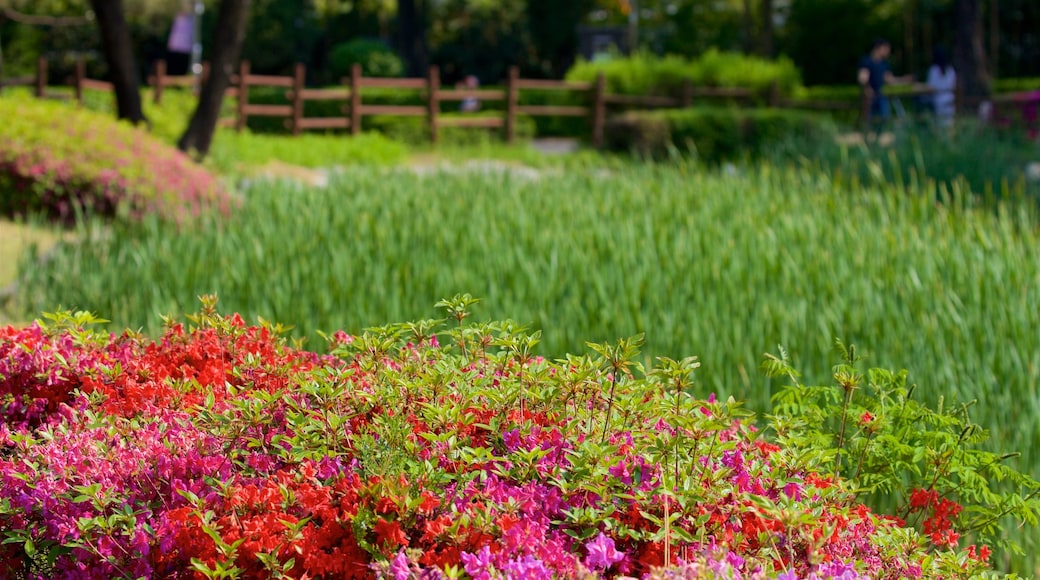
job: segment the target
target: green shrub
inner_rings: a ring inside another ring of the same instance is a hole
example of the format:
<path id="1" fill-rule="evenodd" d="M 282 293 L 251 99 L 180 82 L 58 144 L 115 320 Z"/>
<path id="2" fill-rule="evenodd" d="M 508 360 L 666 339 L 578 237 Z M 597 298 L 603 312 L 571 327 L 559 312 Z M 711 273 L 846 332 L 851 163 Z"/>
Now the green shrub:
<path id="1" fill-rule="evenodd" d="M 763 95 L 767 94 L 774 82 L 782 95 L 792 95 L 801 85 L 800 73 L 792 61 L 783 57 L 775 61 L 768 60 L 753 56 L 710 50 L 693 61 L 677 56 L 658 57 L 644 52 L 628 57 L 596 62 L 580 61 L 566 74 L 566 79 L 573 81 L 594 82 L 600 72 L 604 73 L 608 92 L 627 94 L 650 94 L 677 93 L 687 79 L 695 86 L 748 88 Z"/>
<path id="2" fill-rule="evenodd" d="M 713 163 L 745 156 L 759 157 L 768 149 L 793 138 L 816 141 L 833 136 L 833 126 L 826 118 L 809 113 L 772 109 L 692 108 L 688 109 L 627 113 L 608 121 L 605 128 L 605 140 L 608 148 L 620 151 L 631 151 L 642 154 L 659 155 L 666 153 L 672 148 L 693 152 L 702 160 Z"/>
<path id="3" fill-rule="evenodd" d="M 415 146 L 426 145 L 430 143 L 429 121 L 424 117 L 378 116 L 364 118 L 365 128 L 375 130 L 395 141 Z M 450 145 L 476 145 L 491 141 L 501 140 L 503 136 L 503 129 L 450 127 L 442 127 L 439 131 L 439 142 Z M 535 123 L 530 116 L 517 115 L 516 119 L 515 136 L 518 141 L 525 141 L 534 138 L 536 131 Z M 483 111 L 476 113 L 446 113 L 439 115 L 442 119 L 482 117 L 502 117 L 503 113 L 499 111 Z"/>
<path id="4" fill-rule="evenodd" d="M 1040 77 L 1024 77 L 1022 78 L 1014 78 L 998 79 L 994 81 L 993 90 L 997 93 L 1003 93 L 1040 90 Z"/>
<path id="5" fill-rule="evenodd" d="M 346 77 L 350 75 L 352 66 L 360 63 L 364 75 L 374 77 L 397 77 L 403 75 L 404 67 L 402 60 L 381 41 L 366 39 L 356 39 L 333 47 L 329 55 L 329 62 L 330 68 L 335 78 Z"/>
<path id="6" fill-rule="evenodd" d="M 179 151 L 148 135 L 143 131 L 96 112 L 23 96 L 0 97 L 0 117 L 5 121 L 0 127 L 0 214 L 13 215 L 40 212 L 68 221 L 81 209 L 102 214 L 135 217 L 154 211 L 171 218 L 185 211 L 195 214 L 212 205 L 227 209 L 229 200 L 216 178 Z"/>

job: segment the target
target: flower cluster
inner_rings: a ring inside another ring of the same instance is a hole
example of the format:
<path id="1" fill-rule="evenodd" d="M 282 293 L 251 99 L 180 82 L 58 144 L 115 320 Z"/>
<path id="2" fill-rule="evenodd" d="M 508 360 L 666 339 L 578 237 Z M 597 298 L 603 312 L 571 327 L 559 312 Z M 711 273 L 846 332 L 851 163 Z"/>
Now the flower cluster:
<path id="1" fill-rule="evenodd" d="M 74 219 L 76 212 L 83 209 L 102 215 L 119 214 L 137 218 L 154 212 L 169 217 L 195 216 L 208 207 L 228 211 L 230 200 L 216 177 L 182 153 L 137 129 L 94 112 L 28 98 L 0 97 L 0 116 L 5 120 L 0 129 L 0 214 L 9 215 L 41 211 L 66 221 Z"/>
<path id="2" fill-rule="evenodd" d="M 608 370 L 575 358 L 556 364 L 493 344 L 512 344 L 503 335 L 467 352 L 415 326 L 388 327 L 361 336 L 331 335 L 332 354 L 320 355 L 291 348 L 272 325 L 255 327 L 206 309 L 189 327 L 173 323 L 155 343 L 133 334 L 105 335 L 86 330 L 84 319 L 0 331 L 0 576 L 40 578 L 234 577 L 347 578 L 518 578 L 646 576 L 652 578 L 909 578 L 935 576 L 937 562 L 957 559 L 952 551 L 929 555 L 915 532 L 856 503 L 842 481 L 816 472 L 765 440 L 736 405 L 666 391 L 651 379 L 608 380 Z M 929 496 L 921 509 L 942 506 Z"/>
<path id="3" fill-rule="evenodd" d="M 946 498 L 941 498 L 937 492 L 933 490 L 915 489 L 910 492 L 909 509 L 911 513 L 919 513 L 928 515 L 922 522 L 923 531 L 937 547 L 955 547 L 960 538 L 960 534 L 953 529 L 953 521 L 962 511 L 962 506 Z M 988 548 L 982 548 L 988 553 Z"/>

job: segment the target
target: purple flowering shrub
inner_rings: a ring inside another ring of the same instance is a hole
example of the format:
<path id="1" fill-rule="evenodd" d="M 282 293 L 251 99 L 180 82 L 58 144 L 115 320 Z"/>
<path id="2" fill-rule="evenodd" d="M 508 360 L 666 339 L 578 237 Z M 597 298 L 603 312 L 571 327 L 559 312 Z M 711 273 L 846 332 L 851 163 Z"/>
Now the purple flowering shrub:
<path id="1" fill-rule="evenodd" d="M 327 355 L 304 352 L 278 336 L 283 329 L 273 325 L 247 326 L 239 316 L 224 317 L 209 298 L 188 327 L 172 321 L 157 342 L 129 332 L 117 336 L 92 331 L 92 316 L 61 314 L 23 329 L 0 329 L 0 576 L 22 578 L 474 578 L 750 578 L 817 579 L 966 577 L 989 569 L 971 550 L 932 547 L 917 530 L 858 503 L 845 480 L 820 471 L 811 455 L 790 452 L 766 440 L 739 403 L 693 397 L 687 387 L 695 362 L 666 360 L 643 376 L 629 361 L 633 343 L 593 346 L 596 354 L 552 362 L 530 354 L 537 340 L 508 322 L 462 326 L 466 307 L 445 303 L 460 326 L 445 331 L 440 320 L 391 325 L 353 336 L 336 332 Z"/>
<path id="2" fill-rule="evenodd" d="M 150 136 L 146 132 L 98 113 L 57 103 L 16 96 L 0 97 L 0 200 L 0 216 L 41 212 L 63 221 L 72 221 L 79 210 L 105 216 L 118 215 L 132 219 L 153 213 L 172 218 L 190 217 L 210 208 L 228 211 L 230 199 L 216 177 L 181 152 Z"/>

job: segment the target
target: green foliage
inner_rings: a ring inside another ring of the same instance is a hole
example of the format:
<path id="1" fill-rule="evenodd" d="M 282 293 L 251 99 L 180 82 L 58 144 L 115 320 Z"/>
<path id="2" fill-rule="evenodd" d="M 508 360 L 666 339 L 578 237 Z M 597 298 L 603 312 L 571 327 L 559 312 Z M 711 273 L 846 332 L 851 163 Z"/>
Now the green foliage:
<path id="1" fill-rule="evenodd" d="M 567 80 L 593 82 L 601 71 L 605 76 L 608 92 L 627 94 L 678 94 L 684 81 L 688 80 L 695 86 L 749 88 L 765 96 L 775 81 L 781 94 L 792 94 L 801 84 L 800 73 L 792 61 L 783 57 L 774 61 L 732 52 L 722 52 L 712 49 L 692 60 L 676 56 L 658 57 L 646 52 L 641 52 L 629 57 L 594 62 L 580 61 L 569 70 L 566 76 Z"/>
<path id="2" fill-rule="evenodd" d="M 269 74 L 291 74 L 293 65 L 298 62 L 308 62 L 320 36 L 317 19 L 311 0 L 251 0 L 249 27 L 242 46 L 242 58 L 249 61 L 254 72 Z M 215 18 L 204 20 L 204 33 L 207 39 L 213 38 Z M 211 42 L 206 42 L 204 48 L 211 48 Z"/>
<path id="3" fill-rule="evenodd" d="M 440 9 L 433 9 L 433 19 L 429 28 L 429 41 L 431 49 L 431 63 L 438 65 L 446 83 L 453 83 L 469 75 L 475 75 L 485 85 L 498 83 L 505 78 L 510 65 L 525 66 L 531 59 L 531 54 L 528 31 L 531 27 L 524 18 L 526 0 L 470 0 L 465 2 L 444 2 Z M 559 12 L 570 12 L 574 8 L 568 8 Z M 566 18 L 565 14 L 560 14 L 560 18 Z"/>
<path id="4" fill-rule="evenodd" d="M 975 422 L 969 412 L 978 401 L 947 401 L 941 394 L 934 409 L 915 397 L 917 385 L 908 384 L 908 373 L 875 368 L 863 371 L 854 347 L 837 343 L 844 360 L 833 368 L 834 386 L 807 386 L 800 383 L 783 350 L 779 356 L 768 356 L 764 365 L 769 376 L 790 378 L 792 383 L 773 396 L 774 408 L 768 422 L 785 452 L 850 482 L 860 500 L 917 525 L 940 547 L 957 536 L 966 536 L 988 545 L 1021 553 L 1021 548 L 1006 536 L 1005 525 L 1036 525 L 1040 506 L 1040 483 L 1009 465 L 1009 461 L 1018 457 L 1018 453 L 990 452 L 979 447 L 990 439 L 990 432 Z M 922 508 L 938 499 L 947 503 L 943 512 L 930 516 Z"/>
<path id="5" fill-rule="evenodd" d="M 6 120 L 0 127 L 0 214 L 17 215 L 40 212 L 69 221 L 80 210 L 134 218 L 153 211 L 172 218 L 187 211 L 193 214 L 214 206 L 228 209 L 229 200 L 217 179 L 177 150 L 162 143 L 138 129 L 92 111 L 17 95 L 0 98 L 0 116 Z"/>
<path id="6" fill-rule="evenodd" d="M 329 53 L 329 66 L 334 79 L 350 77 L 352 65 L 361 64 L 363 75 L 374 77 L 400 77 L 404 71 L 403 61 L 384 43 L 378 40 L 362 39 L 357 39 L 334 46 Z"/>
<path id="7" fill-rule="evenodd" d="M 1033 91 L 1040 90 L 1040 77 L 1025 77 L 1021 78 L 1001 78 L 994 80 L 993 89 L 995 93 L 1003 93 L 1029 91 Z"/>
<path id="8" fill-rule="evenodd" d="M 281 137 L 244 132 L 223 131 L 217 135 L 209 161 L 223 172 L 231 172 L 275 163 L 308 168 L 332 168 L 359 165 L 387 165 L 401 162 L 406 154 L 405 146 L 377 134 L 368 133 L 356 136 L 337 134 L 305 134 L 289 139 Z"/>
<path id="9" fill-rule="evenodd" d="M 391 140 L 412 146 L 424 146 L 430 144 L 430 129 L 428 120 L 421 117 L 375 116 L 364 120 L 365 126 L 383 134 Z M 502 140 L 502 129 L 465 128 L 461 127 L 440 127 L 439 132 L 439 142 L 449 145 L 460 146 L 472 146 Z M 536 127 L 531 117 L 524 115 L 516 115 L 516 140 L 523 141 L 532 139 L 535 135 Z M 504 118 L 502 111 L 481 111 L 476 113 L 442 113 L 439 118 L 443 119 L 464 118 Z"/>
<path id="10" fill-rule="evenodd" d="M 608 147 L 614 150 L 659 156 L 675 151 L 688 152 L 702 160 L 711 163 L 748 157 L 757 158 L 781 144 L 796 137 L 807 143 L 826 142 L 830 143 L 835 133 L 832 124 L 824 117 L 809 113 L 772 109 L 700 108 L 647 112 L 630 112 L 608 121 L 605 130 L 605 139 Z"/>
<path id="11" fill-rule="evenodd" d="M 857 64 L 860 58 L 866 54 L 873 39 L 877 37 L 886 37 L 893 40 L 903 38 L 898 32 L 899 20 L 879 16 L 878 10 L 880 3 L 873 0 L 799 0 L 792 3 L 788 20 L 789 25 L 784 34 L 783 43 L 785 51 L 802 68 L 806 84 L 854 84 Z"/>
<path id="12" fill-rule="evenodd" d="M 905 185 L 931 179 L 946 186 L 945 196 L 974 196 L 984 202 L 1025 197 L 1040 201 L 1040 181 L 1027 175 L 1028 166 L 1037 160 L 1036 145 L 1025 137 L 1024 131 L 1002 130 L 975 125 L 966 121 L 958 124 L 957 130 L 952 136 L 938 132 L 927 124 L 897 127 L 898 137 L 891 147 L 880 147 L 857 144 L 834 146 L 832 142 L 796 137 L 791 141 L 769 151 L 765 158 L 779 164 L 793 163 L 812 171 L 825 172 L 840 181 L 852 179 L 868 183 L 896 182 Z"/>

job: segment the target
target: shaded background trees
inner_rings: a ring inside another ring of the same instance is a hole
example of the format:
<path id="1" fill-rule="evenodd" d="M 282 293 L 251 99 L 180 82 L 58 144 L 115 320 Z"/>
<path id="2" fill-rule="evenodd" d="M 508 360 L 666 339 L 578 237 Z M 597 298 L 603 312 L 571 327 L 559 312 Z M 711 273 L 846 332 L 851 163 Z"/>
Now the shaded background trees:
<path id="1" fill-rule="evenodd" d="M 499 81 L 507 65 L 519 64 L 525 76 L 560 77 L 579 55 L 580 31 L 637 24 L 639 49 L 693 56 L 712 48 L 790 56 L 802 70 L 807 84 L 849 84 L 856 64 L 872 38 L 885 35 L 894 42 L 893 68 L 922 76 L 935 44 L 952 49 L 972 91 L 983 91 L 985 85 L 974 78 L 1040 75 L 1040 3 L 1033 0 L 637 0 L 270 0 L 253 0 L 242 54 L 259 73 L 287 73 L 294 62 L 306 62 L 312 82 L 338 82 L 328 55 L 338 46 L 359 38 L 398 54 L 410 74 L 422 74 L 427 64 L 438 64 L 451 82 L 461 74 L 477 74 L 484 83 Z M 22 24 L 0 14 L 0 39 L 8 75 L 31 72 L 37 54 L 49 55 L 57 77 L 70 73 L 73 59 L 86 54 L 91 77 L 109 75 L 97 27 L 42 27 Z M 122 0 L 138 78 L 145 78 L 155 60 L 162 57 L 169 28 L 180 0 Z M 91 4 L 112 0 L 0 0 L 0 8 L 40 14 L 92 15 Z M 208 0 L 203 38 L 212 38 L 219 0 Z M 209 59 L 214 46 L 207 40 L 204 57 Z"/>

